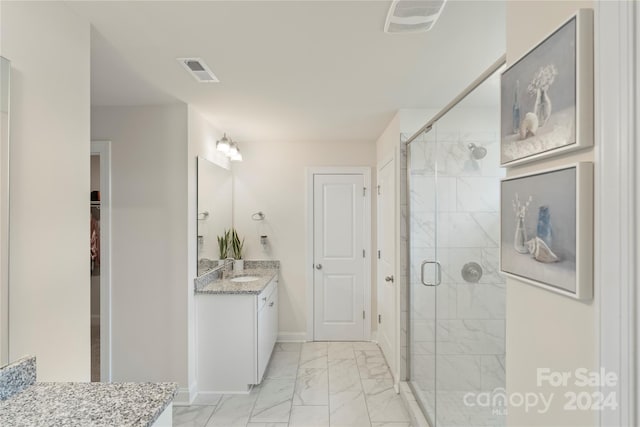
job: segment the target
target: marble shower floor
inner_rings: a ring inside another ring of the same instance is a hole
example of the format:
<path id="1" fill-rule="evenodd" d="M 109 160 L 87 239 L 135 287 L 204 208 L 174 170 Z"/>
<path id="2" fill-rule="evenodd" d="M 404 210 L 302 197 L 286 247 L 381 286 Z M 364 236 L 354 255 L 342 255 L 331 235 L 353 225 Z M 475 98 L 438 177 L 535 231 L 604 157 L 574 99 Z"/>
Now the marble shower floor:
<path id="1" fill-rule="evenodd" d="M 218 426 L 267 427 L 304 426 L 315 427 L 330 426 L 359 427 L 410 427 L 409 416 L 399 395 L 393 390 L 393 381 L 384 357 L 376 344 L 368 342 L 310 342 L 306 343 L 277 343 L 262 384 L 256 387 L 247 395 L 219 395 L 196 400 L 193 405 L 186 407 L 174 406 L 173 421 L 175 427 L 211 427 Z"/>

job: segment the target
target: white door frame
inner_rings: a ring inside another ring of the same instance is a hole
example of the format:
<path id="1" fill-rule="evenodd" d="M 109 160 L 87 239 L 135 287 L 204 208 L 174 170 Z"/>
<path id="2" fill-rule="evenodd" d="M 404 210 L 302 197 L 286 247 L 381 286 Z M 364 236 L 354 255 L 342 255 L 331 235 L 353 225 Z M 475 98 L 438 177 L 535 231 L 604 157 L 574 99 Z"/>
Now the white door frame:
<path id="1" fill-rule="evenodd" d="M 392 233 L 394 263 L 393 268 L 395 300 L 393 306 L 394 313 L 392 321 L 395 332 L 395 340 L 391 344 L 391 349 L 394 359 L 390 365 L 395 385 L 399 384 L 400 380 L 399 376 L 400 348 L 400 336 L 401 332 L 400 323 L 400 296 L 401 276 L 399 268 L 399 254 L 398 250 L 399 240 L 399 211 L 398 190 L 399 166 L 396 161 L 395 148 L 394 152 L 377 165 L 377 176 L 379 180 L 381 170 L 390 163 L 392 163 L 394 180 L 393 199 L 394 207 L 393 230 L 389 231 Z M 380 246 L 380 199 L 378 196 L 377 201 L 377 218 L 378 222 L 376 229 L 378 240 L 378 249 Z M 376 279 L 377 291 L 381 285 L 377 282 L 381 279 L 379 261 L 376 270 Z"/>
<path id="2" fill-rule="evenodd" d="M 597 139 L 596 154 L 595 235 L 596 239 L 595 268 L 595 296 L 600 305 L 598 324 L 593 326 L 599 331 L 599 365 L 608 371 L 616 373 L 618 380 L 616 386 L 600 388 L 604 394 L 615 393 L 618 409 L 600 412 L 600 426 L 637 426 L 640 421 L 636 408 L 640 407 L 638 388 L 640 359 L 636 347 L 640 341 L 637 311 L 640 306 L 638 284 L 640 279 L 637 265 L 640 220 L 639 213 L 640 192 L 636 170 L 640 162 L 640 152 L 636 144 L 640 135 L 638 124 L 640 117 L 640 77 L 640 43 L 637 38 L 640 31 L 640 6 L 635 2 L 596 2 L 595 24 L 596 34 L 595 56 L 596 130 Z"/>
<path id="3" fill-rule="evenodd" d="M 345 174 L 358 174 L 363 175 L 365 188 L 364 223 L 364 244 L 365 248 L 364 269 L 364 309 L 367 314 L 364 324 L 364 339 L 370 339 L 371 335 L 371 252 L 371 171 L 371 167 L 312 167 L 306 169 L 307 189 L 306 195 L 307 203 L 307 217 L 306 226 L 307 232 L 306 269 L 306 299 L 307 305 L 306 316 L 307 322 L 306 341 L 314 341 L 314 261 L 313 257 L 314 253 L 314 175 Z"/>
<path id="4" fill-rule="evenodd" d="M 100 255 L 101 259 L 100 278 L 100 364 L 101 368 L 100 379 L 104 382 L 110 382 L 112 378 L 112 362 L 111 295 L 111 207 L 111 141 L 91 141 L 91 155 L 100 155 L 100 191 L 101 201 L 100 224 Z"/>

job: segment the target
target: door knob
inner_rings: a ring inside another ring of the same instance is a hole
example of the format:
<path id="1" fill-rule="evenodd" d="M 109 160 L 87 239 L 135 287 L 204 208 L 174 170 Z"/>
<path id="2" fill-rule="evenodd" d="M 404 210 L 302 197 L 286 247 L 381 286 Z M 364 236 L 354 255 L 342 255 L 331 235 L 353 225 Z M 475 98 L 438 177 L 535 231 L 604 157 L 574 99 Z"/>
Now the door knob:
<path id="1" fill-rule="evenodd" d="M 322 268 L 322 264 L 318 264 L 314 267 L 318 270 L 321 270 Z"/>
<path id="2" fill-rule="evenodd" d="M 392 282 L 393 284 L 394 280 L 394 276 L 392 275 L 388 275 L 390 276 L 386 276 L 385 279 L 386 282 Z"/>

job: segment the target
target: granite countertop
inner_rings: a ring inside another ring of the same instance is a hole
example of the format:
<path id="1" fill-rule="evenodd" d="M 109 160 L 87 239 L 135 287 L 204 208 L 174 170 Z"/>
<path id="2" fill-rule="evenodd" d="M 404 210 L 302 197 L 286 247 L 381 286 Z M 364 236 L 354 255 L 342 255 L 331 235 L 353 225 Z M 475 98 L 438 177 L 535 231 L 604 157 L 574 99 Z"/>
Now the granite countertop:
<path id="1" fill-rule="evenodd" d="M 177 391 L 177 384 L 173 383 L 36 383 L 0 402 L 0 425 L 4 427 L 15 426 L 111 426 L 144 427 L 151 426 L 172 401 Z"/>
<path id="2" fill-rule="evenodd" d="M 272 279 L 278 275 L 278 268 L 254 268 L 252 269 L 245 269 L 242 273 L 236 274 L 224 275 L 221 279 L 220 277 L 206 284 L 200 286 L 196 285 L 195 290 L 195 294 L 258 294 L 263 291 Z M 260 278 L 250 282 L 234 282 L 230 279 L 244 276 L 255 276 Z"/>

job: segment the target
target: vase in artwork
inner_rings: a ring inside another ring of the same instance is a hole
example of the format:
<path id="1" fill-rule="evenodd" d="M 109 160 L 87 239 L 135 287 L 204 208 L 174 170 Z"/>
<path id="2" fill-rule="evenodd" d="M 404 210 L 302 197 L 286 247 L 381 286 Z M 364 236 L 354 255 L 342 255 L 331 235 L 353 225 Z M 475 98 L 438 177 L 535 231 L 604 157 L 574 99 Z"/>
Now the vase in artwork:
<path id="1" fill-rule="evenodd" d="M 537 228 L 537 236 L 544 241 L 546 245 L 550 248 L 552 247 L 552 231 L 550 211 L 548 206 L 540 206 L 539 210 Z"/>
<path id="2" fill-rule="evenodd" d="M 512 129 L 514 134 L 518 134 L 520 127 L 520 117 L 521 115 L 520 111 L 520 107 L 518 99 L 519 85 L 519 79 L 516 83 L 516 88 L 514 96 L 514 101 L 512 109 Z"/>
<path id="3" fill-rule="evenodd" d="M 525 226 L 524 221 L 524 216 L 516 216 L 516 227 L 514 239 L 514 248 L 518 253 L 525 254 L 529 253 L 529 251 L 526 243 L 528 239 L 527 238 Z"/>
<path id="4" fill-rule="evenodd" d="M 536 99 L 534 107 L 534 111 L 539 121 L 539 126 L 541 127 L 545 125 L 551 115 L 552 107 L 551 101 L 546 90 L 542 88 L 537 89 Z"/>

